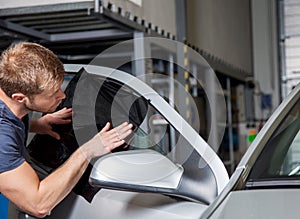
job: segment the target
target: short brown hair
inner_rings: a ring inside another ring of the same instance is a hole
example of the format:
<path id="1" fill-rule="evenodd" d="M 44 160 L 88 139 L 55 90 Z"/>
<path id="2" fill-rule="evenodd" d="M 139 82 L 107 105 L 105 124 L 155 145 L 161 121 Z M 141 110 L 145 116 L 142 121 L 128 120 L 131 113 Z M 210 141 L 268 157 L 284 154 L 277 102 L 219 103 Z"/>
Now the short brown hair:
<path id="1" fill-rule="evenodd" d="M 22 42 L 12 46 L 2 53 L 0 60 L 0 87 L 9 97 L 16 92 L 20 92 L 29 97 L 33 95 L 42 93 L 45 89 L 50 89 L 62 82 L 64 77 L 64 68 L 62 63 L 54 53 L 48 49 L 36 43 Z"/>

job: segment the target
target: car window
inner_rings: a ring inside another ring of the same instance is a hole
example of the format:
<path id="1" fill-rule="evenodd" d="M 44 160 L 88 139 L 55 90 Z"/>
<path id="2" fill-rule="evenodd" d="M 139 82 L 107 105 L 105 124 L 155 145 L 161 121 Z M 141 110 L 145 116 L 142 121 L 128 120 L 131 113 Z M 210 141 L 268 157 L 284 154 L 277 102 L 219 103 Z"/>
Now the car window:
<path id="1" fill-rule="evenodd" d="M 189 159 L 192 153 L 195 153 L 193 146 L 181 135 L 180 131 L 176 130 L 165 118 L 162 114 L 151 105 L 151 102 L 148 103 L 148 110 L 143 122 L 135 131 L 132 137 L 128 143 L 129 145 L 128 150 L 151 149 L 157 151 L 166 156 L 174 162 L 182 165 Z M 198 154 L 198 160 L 200 157 Z"/>
<path id="2" fill-rule="evenodd" d="M 135 131 L 129 142 L 130 147 L 128 148 L 132 150 L 137 149 L 153 149 L 165 155 L 170 152 L 172 148 L 171 144 L 173 143 L 172 141 L 178 134 L 172 127 L 165 119 L 155 108 L 148 104 L 148 110 L 143 122 Z"/>
<path id="3" fill-rule="evenodd" d="M 276 180 L 278 181 L 282 180 L 283 184 L 286 184 L 288 180 L 300 179 L 300 129 L 300 99 L 292 108 L 288 113 L 281 123 L 276 129 L 266 144 L 262 152 L 255 163 L 250 173 L 248 180 L 248 185 L 256 181 L 272 181 Z M 276 184 L 280 186 L 280 183 Z M 268 183 L 264 184 L 267 185 Z"/>
<path id="4" fill-rule="evenodd" d="M 281 175 L 287 175 L 289 176 L 300 175 L 300 131 L 298 131 L 288 151 L 282 166 Z"/>
<path id="5" fill-rule="evenodd" d="M 27 148 L 30 160 L 36 164 L 39 169 L 43 169 L 48 173 L 52 172 L 66 160 L 83 142 L 87 141 L 103 128 L 108 120 L 114 126 L 120 124 L 125 121 L 131 122 L 134 126 L 134 133 L 126 139 L 126 143 L 112 152 L 127 150 L 152 149 L 166 156 L 175 163 L 183 166 L 186 170 L 191 172 L 191 179 L 198 179 L 190 182 L 195 182 L 209 172 L 213 176 L 210 170 L 199 154 L 195 152 L 194 148 L 183 136 L 180 131 L 175 129 L 165 118 L 163 114 L 154 107 L 149 100 L 140 95 L 127 85 L 113 79 L 85 73 L 86 72 L 82 71 L 73 77 L 69 76 L 67 81 L 65 90 L 66 96 L 57 110 L 66 107 L 72 107 L 75 112 L 73 118 L 72 124 L 54 126 L 53 129 L 60 134 L 61 138 L 59 141 L 47 135 L 35 135 Z M 89 200 L 97 191 L 89 185 L 88 178 L 92 165 L 85 173 L 73 191 Z M 84 98 L 74 100 L 73 97 L 79 82 L 84 85 L 85 89 L 82 95 Z M 91 94 L 95 94 L 96 98 L 91 98 Z M 83 109 L 78 112 L 77 109 Z M 42 143 L 43 147 L 39 147 Z"/>

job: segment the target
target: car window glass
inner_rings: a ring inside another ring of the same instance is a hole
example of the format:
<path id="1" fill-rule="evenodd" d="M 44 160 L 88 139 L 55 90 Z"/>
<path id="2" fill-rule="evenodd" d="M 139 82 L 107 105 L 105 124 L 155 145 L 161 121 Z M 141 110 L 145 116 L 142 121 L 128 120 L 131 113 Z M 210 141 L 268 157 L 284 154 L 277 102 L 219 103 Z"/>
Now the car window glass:
<path id="1" fill-rule="evenodd" d="M 291 145 L 284 160 L 280 173 L 280 175 L 284 175 L 293 176 L 300 175 L 300 131 L 298 131 L 298 132 L 291 144 Z"/>
<path id="2" fill-rule="evenodd" d="M 279 126 L 272 135 L 254 165 L 251 171 L 248 181 L 270 179 L 285 179 L 289 178 L 291 179 L 300 176 L 300 111 L 300 101 L 298 101 L 289 112 Z"/>

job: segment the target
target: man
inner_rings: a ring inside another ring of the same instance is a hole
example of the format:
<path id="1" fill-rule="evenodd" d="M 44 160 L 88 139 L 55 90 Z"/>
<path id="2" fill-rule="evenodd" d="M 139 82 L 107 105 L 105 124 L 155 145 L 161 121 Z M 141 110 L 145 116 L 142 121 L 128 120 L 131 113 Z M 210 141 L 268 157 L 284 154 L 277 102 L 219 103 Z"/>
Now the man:
<path id="1" fill-rule="evenodd" d="M 61 89 L 64 73 L 63 65 L 55 55 L 49 50 L 37 44 L 25 42 L 14 45 L 2 53 L 0 60 L 0 192 L 24 211 L 36 217 L 44 217 L 68 194 L 80 178 L 87 167 L 91 159 L 105 154 L 124 143 L 123 139 L 131 133 L 132 125 L 125 122 L 112 130 L 109 123 L 96 135 L 89 141 L 77 149 L 63 165 L 44 179 L 40 181 L 36 173 L 24 158 L 26 141 L 29 127 L 28 117 L 28 113 L 35 111 L 46 113 L 53 112 L 65 96 Z M 51 114 L 31 123 L 31 129 L 44 134 L 49 134 L 59 139 L 58 134 L 52 132 L 50 127 L 51 123 L 64 123 L 66 118 L 72 114 L 72 109 L 63 109 L 57 113 Z"/>

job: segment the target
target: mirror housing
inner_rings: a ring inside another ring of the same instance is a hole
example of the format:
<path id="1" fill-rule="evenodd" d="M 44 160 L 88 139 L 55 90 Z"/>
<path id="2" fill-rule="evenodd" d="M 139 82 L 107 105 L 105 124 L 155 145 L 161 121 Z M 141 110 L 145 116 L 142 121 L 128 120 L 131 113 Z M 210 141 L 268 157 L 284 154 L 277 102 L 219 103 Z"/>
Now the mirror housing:
<path id="1" fill-rule="evenodd" d="M 146 149 L 144 150 L 133 150 L 114 153 L 109 154 L 98 159 L 93 166 L 89 181 L 92 186 L 97 187 L 124 190 L 148 192 L 155 192 L 159 191 L 168 193 L 176 189 L 180 183 L 181 178 L 183 174 L 183 167 L 175 164 L 165 156 L 153 150 Z"/>

